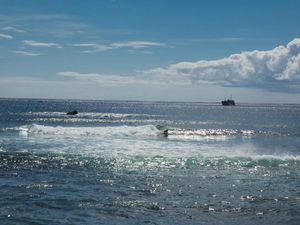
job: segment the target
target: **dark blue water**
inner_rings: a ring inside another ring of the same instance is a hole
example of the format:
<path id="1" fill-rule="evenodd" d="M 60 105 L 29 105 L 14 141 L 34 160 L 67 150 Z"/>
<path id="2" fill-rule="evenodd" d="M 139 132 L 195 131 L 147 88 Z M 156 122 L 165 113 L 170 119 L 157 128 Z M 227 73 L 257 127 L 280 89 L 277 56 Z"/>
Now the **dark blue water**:
<path id="1" fill-rule="evenodd" d="M 233 107 L 225 107 L 217 103 L 132 102 L 124 101 L 39 100 L 24 99 L 1 99 L 0 104 L 0 224 L 300 224 L 300 105 L 252 104 L 239 104 Z M 67 116 L 66 112 L 77 109 L 79 115 Z"/>

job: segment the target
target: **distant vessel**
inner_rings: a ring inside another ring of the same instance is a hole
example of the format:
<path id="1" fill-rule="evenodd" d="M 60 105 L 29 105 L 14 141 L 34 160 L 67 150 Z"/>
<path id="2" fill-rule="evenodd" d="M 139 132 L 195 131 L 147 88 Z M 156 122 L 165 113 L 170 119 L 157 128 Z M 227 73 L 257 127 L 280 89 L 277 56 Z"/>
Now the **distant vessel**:
<path id="1" fill-rule="evenodd" d="M 222 105 L 225 106 L 234 106 L 235 104 L 234 100 L 230 99 L 226 99 L 222 101 Z"/>
<path id="2" fill-rule="evenodd" d="M 73 111 L 67 112 L 66 115 L 77 115 L 78 113 L 79 112 L 75 110 Z"/>

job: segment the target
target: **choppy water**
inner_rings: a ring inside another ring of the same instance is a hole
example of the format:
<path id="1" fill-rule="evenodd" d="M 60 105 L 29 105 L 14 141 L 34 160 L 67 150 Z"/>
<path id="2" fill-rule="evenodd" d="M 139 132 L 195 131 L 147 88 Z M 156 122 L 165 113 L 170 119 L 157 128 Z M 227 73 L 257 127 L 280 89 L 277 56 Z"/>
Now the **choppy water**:
<path id="1" fill-rule="evenodd" d="M 300 224 L 300 105 L 260 105 L 242 104 L 233 107 L 223 107 L 218 104 L 157 102 L 92 101 L 9 99 L 1 99 L 0 104 L 0 224 Z M 68 117 L 65 112 L 77 109 L 80 114 Z"/>

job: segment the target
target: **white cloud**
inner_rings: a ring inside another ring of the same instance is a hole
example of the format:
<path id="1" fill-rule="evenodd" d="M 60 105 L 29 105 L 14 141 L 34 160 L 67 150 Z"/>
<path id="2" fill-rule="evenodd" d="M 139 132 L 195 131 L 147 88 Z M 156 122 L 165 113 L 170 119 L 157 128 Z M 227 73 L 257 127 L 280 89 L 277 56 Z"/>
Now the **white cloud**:
<path id="1" fill-rule="evenodd" d="M 108 74 L 88 73 L 82 74 L 84 73 L 70 72 L 72 71 L 68 71 L 64 72 L 58 72 L 57 75 L 68 77 L 72 78 L 76 80 L 83 81 L 96 82 L 104 86 L 119 86 L 131 84 L 145 83 L 145 81 L 136 78 L 132 76 L 125 76 Z"/>
<path id="2" fill-rule="evenodd" d="M 161 86 L 146 82 L 144 84 L 138 85 L 133 84 L 113 86 L 103 85 L 99 88 L 101 82 L 87 82 L 75 80 L 57 80 L 28 76 L 18 76 L 11 74 L 0 74 L 0 97 L 31 98 L 52 98 L 61 99 L 65 98 L 76 99 L 80 99 L 135 100 L 148 100 L 152 101 L 156 100 L 183 101 L 206 101 L 215 102 L 220 100 L 224 95 L 224 93 L 233 94 L 238 102 L 268 102 L 299 103 L 300 98 L 300 94 L 294 93 L 271 93 L 263 90 L 244 88 L 233 88 L 213 86 L 204 85 L 182 86 Z"/>
<path id="3" fill-rule="evenodd" d="M 147 41 L 131 41 L 129 42 L 119 42 L 107 44 L 102 44 L 88 43 L 74 44 L 71 46 L 78 47 L 89 48 L 89 50 L 86 50 L 83 52 L 88 53 L 97 52 L 101 51 L 105 51 L 115 49 L 126 48 L 135 49 L 139 49 L 153 47 L 166 47 L 168 46 L 164 43 Z"/>
<path id="4" fill-rule="evenodd" d="M 9 39 L 13 39 L 13 36 L 6 34 L 0 33 L 0 38 Z"/>
<path id="5" fill-rule="evenodd" d="M 125 86 L 131 84 L 139 85 L 142 84 L 148 84 L 162 86 L 176 85 L 185 86 L 189 85 L 192 83 L 188 80 L 179 78 L 174 80 L 165 78 L 160 76 L 148 76 L 144 74 L 122 75 L 107 74 L 91 73 L 81 73 L 70 71 L 66 71 L 62 72 L 58 72 L 57 75 L 72 78 L 76 80 L 90 82 L 95 82 L 103 86 Z"/>
<path id="6" fill-rule="evenodd" d="M 22 43 L 27 46 L 38 47 L 45 47 L 52 48 L 50 47 L 58 48 L 62 48 L 62 46 L 56 43 L 43 42 L 39 42 L 31 40 L 24 40 Z"/>
<path id="7" fill-rule="evenodd" d="M 296 38 L 285 46 L 279 46 L 271 50 L 265 51 L 259 51 L 259 50 L 243 52 L 238 54 L 234 54 L 218 60 L 213 60 L 209 61 L 205 60 L 201 60 L 196 62 L 182 62 L 170 65 L 164 68 L 157 68 L 145 71 L 142 72 L 147 75 L 162 77 L 164 79 L 186 79 L 195 82 L 205 83 L 206 82 L 223 86 L 248 87 L 253 87 L 269 89 L 276 88 L 289 88 L 289 85 L 295 85 L 295 82 L 300 82 L 300 39 Z"/>
<path id="8" fill-rule="evenodd" d="M 73 16 L 60 14 L 22 14 L 14 15 L 0 14 L 0 27 L 4 27 L 4 30 L 18 32 L 25 31 L 17 27 L 26 27 L 26 32 L 30 32 L 31 34 L 46 35 L 51 37 L 62 38 L 75 37 L 73 36 L 92 34 L 97 31 L 91 25 L 81 22 L 81 18 Z M 16 24 L 19 26 L 12 27 L 11 24 Z"/>
<path id="9" fill-rule="evenodd" d="M 11 26 L 5 26 L 7 27 L 3 27 L 2 30 L 9 31 L 13 31 L 19 33 L 24 33 L 25 31 L 21 29 L 16 28 Z"/>
<path id="10" fill-rule="evenodd" d="M 153 85 L 180 86 L 189 86 L 192 84 L 209 84 L 226 87 L 244 87 L 264 89 L 264 90 L 282 92 L 300 92 L 300 39 L 295 39 L 285 46 L 279 46 L 273 49 L 266 51 L 249 51 L 231 55 L 227 57 L 217 60 L 203 60 L 195 62 L 182 62 L 170 65 L 164 68 L 156 68 L 145 71 L 138 71 L 134 74 L 130 76 L 114 75 L 94 73 L 61 72 L 57 74 L 64 76 L 83 81 L 91 81 L 99 83 L 103 85 L 114 85 L 143 84 L 148 83 Z M 91 47 L 105 50 L 105 46 L 90 44 L 81 44 L 80 47 Z M 138 48 L 145 43 L 137 43 Z M 124 45 L 112 45 L 118 48 Z"/>
<path id="11" fill-rule="evenodd" d="M 42 54 L 32 52 L 24 51 L 14 51 L 14 53 L 15 53 L 22 56 L 28 56 L 32 57 L 41 55 Z"/>
<path id="12" fill-rule="evenodd" d="M 132 41 L 130 42 L 124 42 L 112 43 L 111 46 L 113 48 L 125 48 L 125 47 L 129 48 L 133 48 L 137 49 L 140 48 L 157 47 L 166 47 L 167 45 L 163 43 L 156 42 L 144 41 Z"/>
<path id="13" fill-rule="evenodd" d="M 89 53 L 101 51 L 104 51 L 112 49 L 110 46 L 106 45 L 97 44 L 91 43 L 85 43 L 81 44 L 74 44 L 71 46 L 76 47 L 88 48 L 89 50 L 82 51 L 85 53 Z"/>

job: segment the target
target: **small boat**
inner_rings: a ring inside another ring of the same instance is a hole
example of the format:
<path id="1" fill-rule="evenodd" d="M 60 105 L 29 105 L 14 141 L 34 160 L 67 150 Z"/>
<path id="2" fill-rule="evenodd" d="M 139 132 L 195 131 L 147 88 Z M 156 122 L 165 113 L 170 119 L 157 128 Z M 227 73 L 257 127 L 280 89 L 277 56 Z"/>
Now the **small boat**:
<path id="1" fill-rule="evenodd" d="M 234 100 L 230 99 L 226 99 L 221 102 L 223 106 L 234 106 L 235 104 Z"/>
<path id="2" fill-rule="evenodd" d="M 74 115 L 78 114 L 78 111 L 74 110 L 74 111 L 67 112 L 66 114 L 69 115 Z"/>

